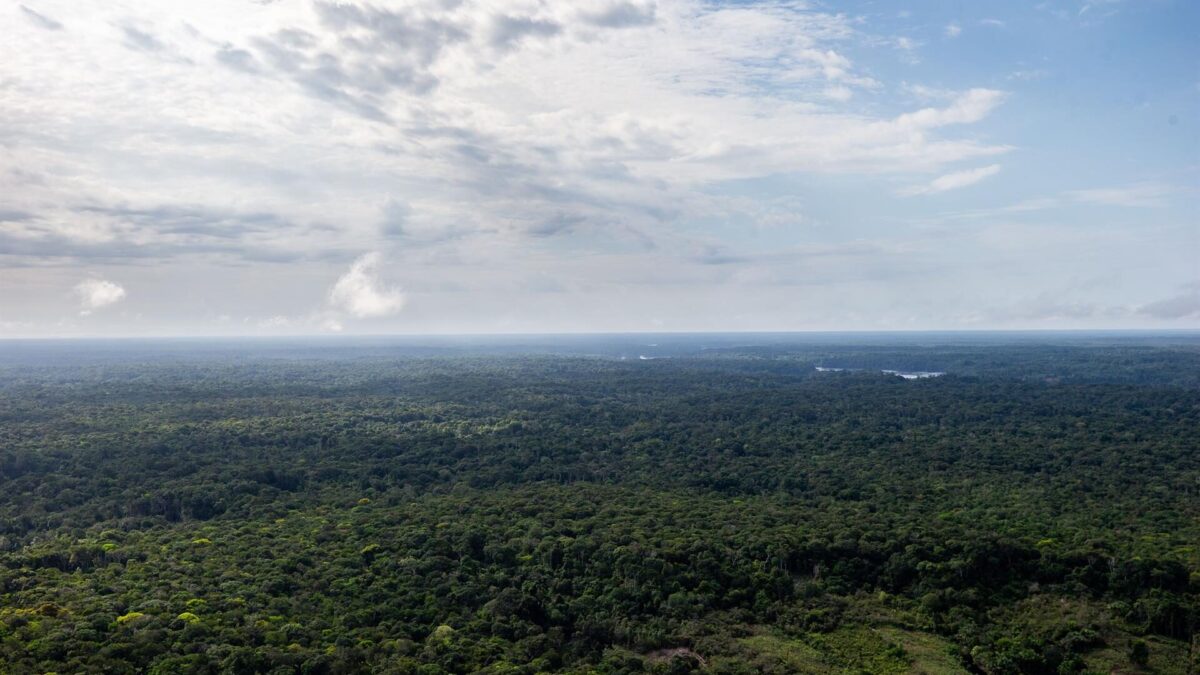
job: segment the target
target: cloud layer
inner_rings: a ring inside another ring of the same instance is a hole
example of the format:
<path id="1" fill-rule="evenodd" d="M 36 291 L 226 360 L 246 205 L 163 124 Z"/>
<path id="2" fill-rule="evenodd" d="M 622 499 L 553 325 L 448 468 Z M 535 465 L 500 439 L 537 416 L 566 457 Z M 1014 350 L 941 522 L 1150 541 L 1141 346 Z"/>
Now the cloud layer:
<path id="1" fill-rule="evenodd" d="M 946 297 L 943 288 L 973 288 L 997 308 L 1009 305 L 976 270 L 1002 275 L 1034 263 L 1011 254 L 1016 233 L 1047 256 L 1066 256 L 1078 237 L 1060 217 L 1072 209 L 1095 219 L 1097 209 L 1159 210 L 1137 239 L 1095 253 L 1093 265 L 1131 255 L 1143 269 L 1168 270 L 1122 306 L 1148 306 L 1183 283 L 1181 225 L 1169 209 L 1186 195 L 1169 174 L 1134 180 L 1105 176 L 1049 187 L 1021 182 L 1021 154 L 1036 151 L 1017 131 L 1038 80 L 1009 77 L 1020 71 L 1054 72 L 1054 66 L 1015 56 L 987 71 L 966 68 L 971 36 L 1015 34 L 1019 17 L 948 15 L 920 7 L 907 17 L 790 1 L 704 2 L 697 0 L 476 0 L 88 3 L 32 0 L 0 10 L 14 32 L 0 46 L 0 144 L 0 285 L 0 316 L 31 331 L 310 332 L 339 329 L 494 330 L 911 326 L 929 307 L 897 303 L 895 297 L 938 296 L 939 326 L 971 323 L 973 299 Z M 83 328 L 70 322 L 80 308 L 66 301 L 81 276 L 119 279 L 128 292 L 122 323 L 99 312 Z M 1046 260 L 1038 286 L 1079 287 L 1104 272 Z M 1106 212 L 1092 228 L 1126 235 L 1132 225 Z M 971 199 L 947 214 L 937 205 Z"/>
<path id="2" fill-rule="evenodd" d="M 970 186 L 998 173 L 1001 168 L 997 163 L 991 165 L 949 173 L 936 178 L 926 185 L 910 187 L 900 190 L 899 194 L 907 196 L 926 194 L 934 194 Z"/>
<path id="3" fill-rule="evenodd" d="M 726 6 L 688 2 L 641 3 L 604 0 L 553 5 L 515 0 L 508 2 L 416 2 L 402 8 L 341 2 L 182 5 L 147 3 L 137 15 L 47 2 L 27 18 L 45 28 L 51 16 L 76 15 L 81 32 L 26 30 L 6 54 L 16 85 L 6 88 L 4 130 L 19 146 L 0 182 L 25 217 L 0 231 L 13 251 L 68 258 L 204 256 L 285 259 L 357 255 L 343 235 L 366 236 L 365 223 L 389 216 L 365 211 L 365 203 L 406 203 L 411 213 L 404 231 L 418 238 L 532 236 L 584 231 L 621 243 L 670 240 L 690 215 L 708 211 L 712 183 L 798 171 L 883 172 L 933 169 L 952 162 L 1007 152 L 1007 146 L 938 137 L 937 130 L 981 121 L 1003 101 L 1002 92 L 984 88 L 966 90 L 942 107 L 868 116 L 836 106 L 883 86 L 843 52 L 864 39 L 849 17 L 774 2 Z M 69 43 L 77 57 L 47 61 L 44 55 Z"/>

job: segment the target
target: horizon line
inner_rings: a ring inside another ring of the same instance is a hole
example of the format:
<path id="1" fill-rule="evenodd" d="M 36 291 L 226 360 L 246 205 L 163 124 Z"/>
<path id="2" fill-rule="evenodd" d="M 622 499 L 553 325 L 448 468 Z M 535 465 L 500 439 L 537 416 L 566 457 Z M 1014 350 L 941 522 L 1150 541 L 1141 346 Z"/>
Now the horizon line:
<path id="1" fill-rule="evenodd" d="M 270 335 L 254 334 L 203 334 L 181 335 L 162 334 L 146 335 L 86 335 L 0 336 L 0 343 L 47 341 L 67 342 L 76 341 L 200 340 L 338 340 L 372 338 L 378 339 L 399 338 L 510 338 L 531 337 L 550 338 L 573 337 L 611 337 L 648 335 L 665 336 L 712 335 L 728 336 L 851 335 L 992 334 L 1128 334 L 1165 335 L 1193 334 L 1200 338 L 1200 326 L 1180 328 L 958 328 L 934 329 L 825 329 L 803 330 L 683 330 L 627 331 L 475 332 L 447 333 L 303 333 Z"/>

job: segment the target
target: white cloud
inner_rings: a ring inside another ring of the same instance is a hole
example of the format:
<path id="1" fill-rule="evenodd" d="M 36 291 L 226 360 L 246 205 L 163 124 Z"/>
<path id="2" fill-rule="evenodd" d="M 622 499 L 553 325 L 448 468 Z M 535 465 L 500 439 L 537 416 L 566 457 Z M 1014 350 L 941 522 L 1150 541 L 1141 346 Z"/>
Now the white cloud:
<path id="1" fill-rule="evenodd" d="M 875 102 L 829 110 L 828 101 L 848 104 L 864 92 L 888 91 L 849 55 L 863 46 L 916 50 L 911 38 L 878 43 L 851 17 L 786 2 L 721 5 L 681 0 L 654 3 L 599 0 L 549 4 L 530 0 L 415 0 L 403 9 L 391 3 L 252 3 L 230 0 L 195 3 L 136 3 L 114 11 L 106 5 L 44 0 L 38 11 L 71 18 L 71 31 L 24 30 L 0 45 L 0 58 L 14 83 L 3 91 L 6 133 L 21 139 L 7 164 L 25 173 L 0 172 L 0 191 L 33 216 L 6 227 L 31 256 L 68 263 L 89 256 L 166 259 L 181 256 L 288 261 L 338 254 L 387 246 L 389 237 L 442 243 L 501 236 L 510 240 L 582 231 L 618 246 L 639 246 L 670 233 L 688 214 L 702 213 L 711 182 L 804 171 L 831 173 L 926 171 L 1008 150 L 964 135 L 943 139 L 936 127 L 979 122 L 1004 100 L 1002 93 L 981 88 L 959 93 L 948 105 L 887 117 Z M 419 209 L 378 214 L 381 194 Z M 55 180 L 30 182 L 29 175 L 53 176 Z"/>
<path id="2" fill-rule="evenodd" d="M 1000 113 L 1005 94 L 992 89 L 939 90 L 916 103 L 891 80 L 896 51 L 920 53 L 913 39 L 871 36 L 857 17 L 790 0 L 716 4 L 697 0 L 541 2 L 537 0 L 436 0 L 248 3 L 243 0 L 103 3 L 39 0 L 36 10 L 65 23 L 64 30 L 42 30 L 26 20 L 0 46 L 6 81 L 0 89 L 0 119 L 11 153 L 0 153 L 0 189 L 9 217 L 0 223 L 1 287 L 20 276 L 27 288 L 56 287 L 60 314 L 81 260 L 116 266 L 152 325 L 190 320 L 178 299 L 186 294 L 205 317 L 228 312 L 244 330 L 282 331 L 359 330 L 353 318 L 396 314 L 407 293 L 454 300 L 416 303 L 393 322 L 378 321 L 370 328 L 469 328 L 496 307 L 508 307 L 533 328 L 560 309 L 571 320 L 594 310 L 593 327 L 613 326 L 614 307 L 577 298 L 625 297 L 629 284 L 642 284 L 646 305 L 686 292 L 702 297 L 737 265 L 695 267 L 678 254 L 705 244 L 710 220 L 753 227 L 775 220 L 773 237 L 799 245 L 841 225 L 808 218 L 822 198 L 766 185 L 770 197 L 795 196 L 794 202 L 764 210 L 764 200 L 719 198 L 727 180 L 787 182 L 790 176 L 832 174 L 848 183 L 917 174 L 923 181 L 958 167 L 988 164 L 1010 147 L 973 127 Z M 43 318 L 36 306 L 1 296 L 5 318 Z M 391 279 L 376 256 L 350 263 L 366 250 L 379 250 L 397 271 Z M 535 276 L 559 291 L 519 295 Z M 805 283 L 841 277 L 832 261 Z M 997 81 L 981 71 L 977 84 Z"/>
<path id="3" fill-rule="evenodd" d="M 1005 99 L 1006 93 L 1002 91 L 983 88 L 974 88 L 962 94 L 945 108 L 925 108 L 912 113 L 902 115 L 896 119 L 897 125 L 903 128 L 934 128 L 954 124 L 967 124 L 977 122 L 985 117 Z"/>
<path id="4" fill-rule="evenodd" d="M 1023 70 L 1017 70 L 1010 73 L 1005 78 L 1009 80 L 1026 81 L 1034 81 L 1043 79 L 1051 74 L 1045 69 L 1025 69 Z"/>
<path id="5" fill-rule="evenodd" d="M 114 304 L 125 298 L 126 292 L 123 287 L 111 281 L 99 279 L 89 279 L 79 283 L 73 288 L 80 301 L 81 315 L 89 315 L 95 310 Z"/>
<path id="6" fill-rule="evenodd" d="M 1168 198 L 1180 189 L 1175 186 L 1158 183 L 1140 183 L 1126 186 L 1073 190 L 1061 192 L 1053 196 L 1030 197 L 1005 206 L 966 210 L 943 214 L 941 220 L 978 219 L 1067 208 L 1077 204 L 1088 204 L 1104 206 L 1120 206 L 1134 208 L 1164 207 L 1169 204 Z M 901 190 L 901 194 L 921 194 L 928 191 L 928 185 Z"/>
<path id="7" fill-rule="evenodd" d="M 901 85 L 903 91 L 909 94 L 914 98 L 923 102 L 938 101 L 948 101 L 957 98 L 960 94 L 954 90 L 906 82 Z"/>
<path id="8" fill-rule="evenodd" d="M 369 253 L 356 260 L 345 274 L 339 278 L 329 293 L 329 299 L 332 305 L 349 313 L 356 318 L 374 318 L 392 315 L 400 311 L 404 306 L 405 298 L 399 289 L 384 286 L 378 276 L 377 270 L 381 257 L 379 253 Z M 334 319 L 332 323 L 326 323 L 326 327 L 335 330 L 334 325 L 340 326 Z"/>
<path id="9" fill-rule="evenodd" d="M 914 186 L 900 190 L 898 194 L 905 196 L 910 196 L 926 194 L 934 194 L 965 187 L 975 184 L 999 172 L 1001 168 L 998 164 L 985 166 L 946 174 L 938 177 L 925 186 Z"/>
<path id="10" fill-rule="evenodd" d="M 921 62 L 919 54 L 919 48 L 924 44 L 906 36 L 893 36 L 893 37 L 881 39 L 880 43 L 891 47 L 898 51 L 900 60 L 906 64 L 915 66 Z"/>
<path id="11" fill-rule="evenodd" d="M 1138 207 L 1155 207 L 1163 205 L 1167 196 L 1173 191 L 1170 186 L 1156 183 L 1143 183 L 1125 186 L 1071 191 L 1065 194 L 1078 202 L 1111 206 Z"/>
<path id="12" fill-rule="evenodd" d="M 824 89 L 823 93 L 825 97 L 831 100 L 839 102 L 845 102 L 850 100 L 854 94 L 853 90 L 843 85 L 828 87 Z"/>
<path id="13" fill-rule="evenodd" d="M 962 29 L 960 25 L 956 23 L 951 23 L 945 26 L 944 31 L 945 36 L 949 38 L 954 38 L 958 37 L 962 33 Z"/>

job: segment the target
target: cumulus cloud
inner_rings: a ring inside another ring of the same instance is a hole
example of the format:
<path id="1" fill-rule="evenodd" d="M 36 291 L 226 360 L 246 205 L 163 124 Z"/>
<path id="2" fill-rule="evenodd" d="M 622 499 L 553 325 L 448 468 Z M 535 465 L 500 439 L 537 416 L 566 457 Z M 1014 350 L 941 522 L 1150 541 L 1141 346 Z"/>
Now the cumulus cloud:
<path id="1" fill-rule="evenodd" d="M 928 194 L 934 194 L 957 189 L 973 185 L 999 172 L 1001 167 L 997 164 L 985 166 L 946 174 L 938 177 L 926 185 L 908 187 L 898 191 L 901 196 L 910 196 Z"/>
<path id="2" fill-rule="evenodd" d="M 376 318 L 397 314 L 403 307 L 406 300 L 400 289 L 385 286 L 378 276 L 378 268 L 381 258 L 380 253 L 374 252 L 362 256 L 352 263 L 349 270 L 337 280 L 329 293 L 329 300 L 332 305 L 358 318 Z"/>
<path id="3" fill-rule="evenodd" d="M 81 282 L 74 287 L 74 292 L 79 298 L 81 309 L 81 315 L 88 315 L 98 309 L 117 303 L 125 298 L 126 292 L 123 287 L 111 281 L 99 279 L 88 279 Z"/>

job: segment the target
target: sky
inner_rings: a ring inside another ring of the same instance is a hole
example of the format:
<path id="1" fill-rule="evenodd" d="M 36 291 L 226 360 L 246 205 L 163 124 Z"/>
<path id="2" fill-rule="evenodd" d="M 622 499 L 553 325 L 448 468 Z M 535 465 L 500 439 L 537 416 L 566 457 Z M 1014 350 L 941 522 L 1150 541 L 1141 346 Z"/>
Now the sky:
<path id="1" fill-rule="evenodd" d="M 5 0 L 0 9 L 0 337 L 729 331 L 1199 328 L 1200 313 L 1200 3 L 1189 0 L 1049 0 L 1042 2 L 700 2 L 688 0 L 166 1 Z"/>

